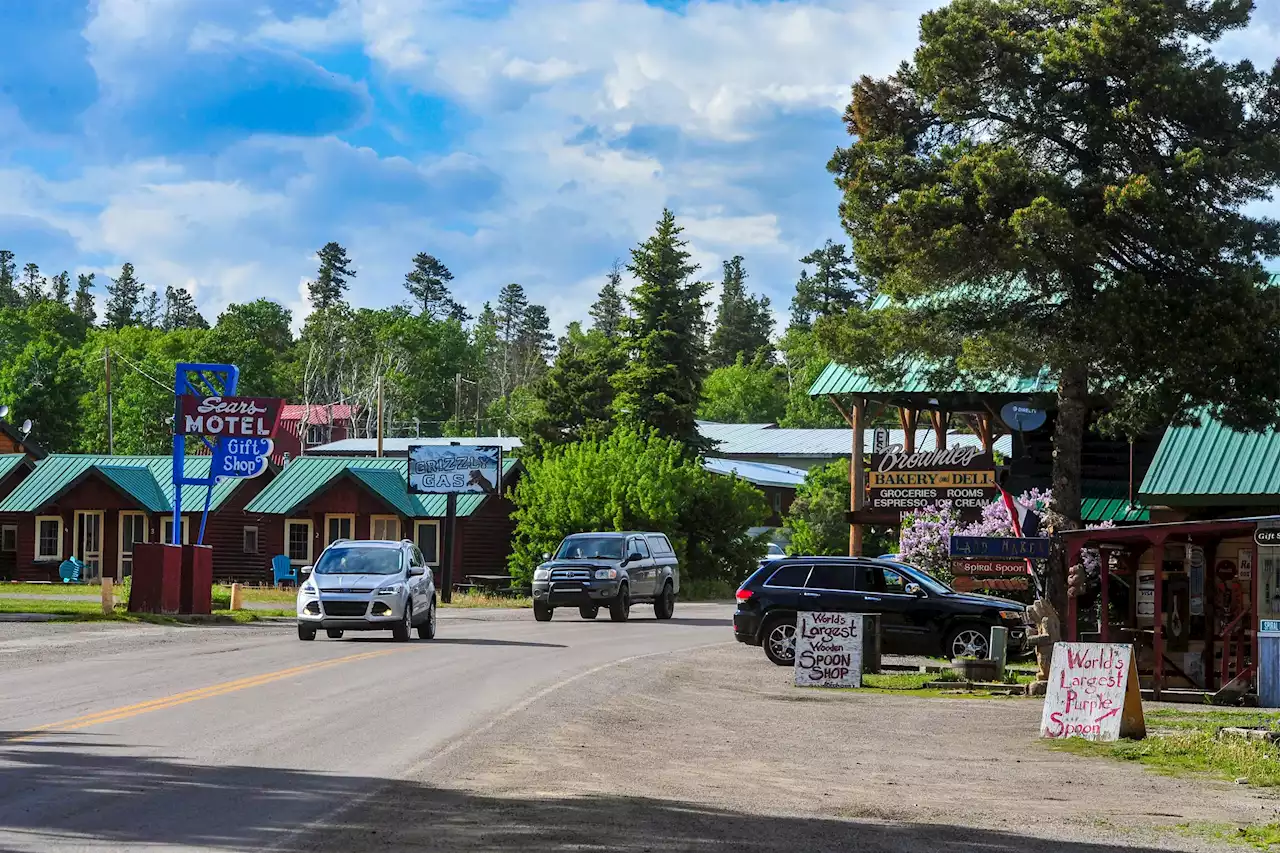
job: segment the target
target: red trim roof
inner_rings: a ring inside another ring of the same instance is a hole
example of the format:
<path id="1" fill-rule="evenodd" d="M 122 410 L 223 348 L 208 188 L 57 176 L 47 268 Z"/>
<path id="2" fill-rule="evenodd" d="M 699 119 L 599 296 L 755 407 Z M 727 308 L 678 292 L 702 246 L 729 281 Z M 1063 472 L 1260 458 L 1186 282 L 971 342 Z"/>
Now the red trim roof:
<path id="1" fill-rule="evenodd" d="M 356 412 L 356 407 L 348 404 L 335 404 L 331 406 L 322 404 L 311 404 L 309 415 L 306 419 L 308 424 L 321 425 L 326 425 L 330 423 L 329 418 L 331 411 L 334 422 L 348 422 L 352 421 Z M 281 421 L 301 422 L 307 412 L 308 407 L 304 404 L 287 404 L 283 407 L 280 417 Z"/>

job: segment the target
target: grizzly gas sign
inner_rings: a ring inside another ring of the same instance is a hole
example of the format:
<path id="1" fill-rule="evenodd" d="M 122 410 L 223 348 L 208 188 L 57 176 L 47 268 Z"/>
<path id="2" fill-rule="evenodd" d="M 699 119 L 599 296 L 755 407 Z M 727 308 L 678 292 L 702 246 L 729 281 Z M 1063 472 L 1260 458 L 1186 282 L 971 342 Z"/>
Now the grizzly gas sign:
<path id="1" fill-rule="evenodd" d="M 180 420 L 177 431 L 181 435 L 201 435 L 213 437 L 267 439 L 275 433 L 283 402 L 279 399 L 242 397 L 213 397 L 181 396 L 180 401 Z"/>
<path id="2" fill-rule="evenodd" d="M 972 446 L 908 453 L 899 445 L 892 445 L 883 452 L 872 454 L 868 480 L 870 509 L 908 511 L 940 501 L 948 501 L 960 509 L 977 509 L 990 503 L 998 494 L 993 455 Z"/>

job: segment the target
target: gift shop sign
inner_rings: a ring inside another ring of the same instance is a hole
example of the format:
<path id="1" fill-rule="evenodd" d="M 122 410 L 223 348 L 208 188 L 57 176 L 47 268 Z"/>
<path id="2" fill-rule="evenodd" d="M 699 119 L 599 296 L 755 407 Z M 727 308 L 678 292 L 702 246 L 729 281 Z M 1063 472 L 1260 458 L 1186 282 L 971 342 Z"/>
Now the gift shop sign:
<path id="1" fill-rule="evenodd" d="M 910 510 L 944 500 L 961 509 L 978 509 L 990 503 L 998 494 L 993 455 L 971 446 L 911 453 L 905 452 L 901 445 L 890 445 L 884 452 L 872 454 L 868 482 L 870 508 L 884 510 Z"/>
<path id="2" fill-rule="evenodd" d="M 797 686 L 840 687 L 861 687 L 863 639 L 863 615 L 841 612 L 819 612 L 801 611 L 797 617 L 795 645 L 794 682 Z"/>
<path id="3" fill-rule="evenodd" d="M 281 399 L 242 397 L 211 397 L 181 396 L 180 401 L 178 432 L 183 435 L 201 435 L 210 437 L 267 439 L 272 437 L 276 430 L 283 403 Z"/>
<path id="4" fill-rule="evenodd" d="M 1045 738 L 1064 738 L 1077 737 L 1094 741 L 1114 741 L 1121 737 L 1145 738 L 1145 725 L 1132 646 L 1123 644 L 1077 643 L 1058 642 L 1054 646 L 1050 676 L 1042 713 L 1041 736 Z"/>

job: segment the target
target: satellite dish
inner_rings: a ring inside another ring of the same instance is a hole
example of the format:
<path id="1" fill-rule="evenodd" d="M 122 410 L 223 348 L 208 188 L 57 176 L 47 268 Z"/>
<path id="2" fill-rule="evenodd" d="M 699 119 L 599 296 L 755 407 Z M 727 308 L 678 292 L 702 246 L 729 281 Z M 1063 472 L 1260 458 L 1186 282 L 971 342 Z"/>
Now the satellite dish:
<path id="1" fill-rule="evenodd" d="M 1002 421 L 1013 430 L 1020 432 L 1034 431 L 1044 425 L 1047 419 L 1047 414 L 1043 409 L 1037 408 L 1029 401 L 1016 401 L 1007 404 L 1001 409 L 1000 416 Z"/>
<path id="2" fill-rule="evenodd" d="M 8 405 L 0 405 L 0 419 L 8 416 L 10 410 Z"/>

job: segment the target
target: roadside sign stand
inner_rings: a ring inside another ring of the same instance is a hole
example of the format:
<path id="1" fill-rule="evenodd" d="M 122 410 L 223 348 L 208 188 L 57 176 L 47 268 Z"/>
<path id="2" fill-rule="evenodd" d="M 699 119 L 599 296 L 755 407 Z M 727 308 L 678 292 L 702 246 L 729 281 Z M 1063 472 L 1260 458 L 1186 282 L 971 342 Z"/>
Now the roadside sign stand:
<path id="1" fill-rule="evenodd" d="M 456 532 L 457 496 L 453 491 L 446 495 L 446 513 L 443 540 L 442 582 L 441 599 L 442 603 L 452 603 L 454 544 Z"/>

